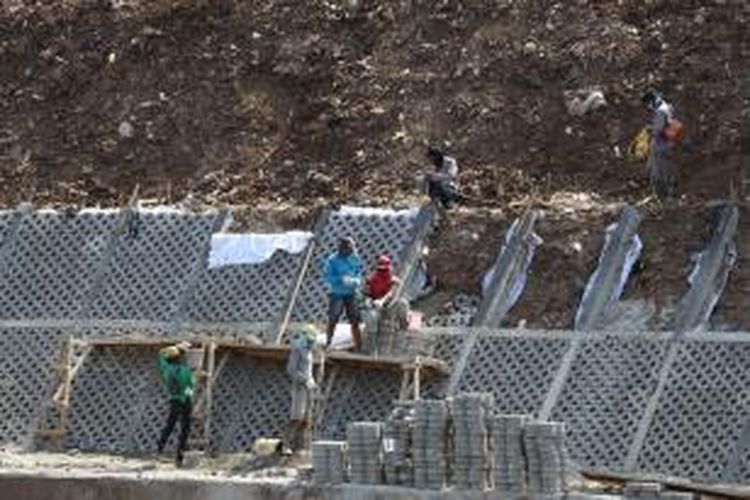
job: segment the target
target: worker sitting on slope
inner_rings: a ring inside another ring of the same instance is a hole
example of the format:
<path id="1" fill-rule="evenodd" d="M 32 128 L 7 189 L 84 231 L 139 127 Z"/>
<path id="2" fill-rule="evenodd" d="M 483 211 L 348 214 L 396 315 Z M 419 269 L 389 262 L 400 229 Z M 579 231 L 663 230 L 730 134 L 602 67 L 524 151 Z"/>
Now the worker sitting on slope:
<path id="1" fill-rule="evenodd" d="M 191 345 L 186 342 L 160 349 L 158 360 L 158 366 L 165 385 L 170 404 L 168 417 L 158 442 L 158 450 L 161 454 L 179 417 L 181 427 L 176 456 L 176 466 L 181 467 L 191 426 L 191 417 L 194 393 L 195 376 L 186 359 L 186 353 Z"/>
<path id="2" fill-rule="evenodd" d="M 356 251 L 353 239 L 345 237 L 339 240 L 337 252 L 328 257 L 324 266 L 324 275 L 329 291 L 329 306 L 328 310 L 327 339 L 326 347 L 330 346 L 336 326 L 341 315 L 345 311 L 351 326 L 352 337 L 355 351 L 359 351 L 361 347 L 359 297 L 362 281 L 362 265 L 361 260 Z"/>
<path id="3" fill-rule="evenodd" d="M 449 209 L 456 204 L 464 201 L 465 197 L 458 192 L 458 165 L 455 159 L 444 152 L 440 149 L 434 146 L 430 146 L 427 151 L 426 155 L 432 162 L 435 167 L 435 172 L 427 174 L 427 188 L 430 199 L 435 203 L 440 203 L 444 208 Z"/>

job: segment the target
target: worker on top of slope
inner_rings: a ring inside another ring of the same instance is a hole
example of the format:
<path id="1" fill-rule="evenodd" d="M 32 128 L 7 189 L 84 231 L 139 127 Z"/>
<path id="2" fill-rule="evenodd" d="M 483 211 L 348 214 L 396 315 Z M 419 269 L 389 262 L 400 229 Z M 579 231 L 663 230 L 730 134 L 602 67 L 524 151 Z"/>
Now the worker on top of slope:
<path id="1" fill-rule="evenodd" d="M 330 346 L 336 326 L 344 310 L 351 325 L 352 338 L 355 351 L 360 351 L 361 343 L 359 297 L 362 285 L 362 262 L 356 251 L 354 240 L 349 237 L 344 237 L 339 240 L 337 251 L 328 257 L 324 266 L 324 277 L 328 287 L 329 299 L 327 333 L 327 340 L 326 347 Z"/>
<path id="2" fill-rule="evenodd" d="M 674 195 L 674 179 L 671 171 L 670 154 L 673 146 L 681 139 L 684 132 L 682 124 L 676 119 L 673 106 L 664 100 L 662 96 L 654 90 L 650 90 L 642 96 L 642 101 L 652 113 L 652 117 L 649 129 L 651 137 L 650 148 L 647 163 L 647 168 L 652 189 L 656 197 L 661 200 Z"/>
<path id="3" fill-rule="evenodd" d="M 178 344 L 166 347 L 159 352 L 158 365 L 166 390 L 169 400 L 169 411 L 166 423 L 158 442 L 158 450 L 161 454 L 179 418 L 181 425 L 176 455 L 176 466 L 181 467 L 191 426 L 191 418 L 194 395 L 195 376 L 192 369 L 187 363 L 186 354 L 191 345 L 185 341 Z"/>
<path id="4" fill-rule="evenodd" d="M 292 336 L 289 355 L 286 367 L 286 371 L 292 382 L 291 393 L 290 419 L 287 435 L 282 449 L 284 454 L 290 454 L 304 447 L 309 441 L 309 432 L 311 421 L 311 411 L 312 393 L 317 387 L 313 374 L 313 352 L 316 345 L 318 331 L 311 325 L 306 325 L 301 332 L 297 332 Z"/>
<path id="5" fill-rule="evenodd" d="M 466 198 L 458 192 L 458 165 L 455 159 L 436 146 L 430 146 L 427 150 L 426 155 L 432 162 L 435 167 L 435 171 L 427 175 L 427 186 L 428 194 L 433 202 L 438 203 L 444 208 L 449 209 L 453 207 L 456 203 L 462 203 Z"/>

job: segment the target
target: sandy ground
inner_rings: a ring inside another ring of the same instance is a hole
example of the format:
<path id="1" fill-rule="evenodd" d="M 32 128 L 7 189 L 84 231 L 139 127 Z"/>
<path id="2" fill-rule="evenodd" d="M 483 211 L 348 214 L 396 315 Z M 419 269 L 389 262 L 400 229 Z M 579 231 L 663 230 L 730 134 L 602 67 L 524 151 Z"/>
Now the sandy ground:
<path id="1" fill-rule="evenodd" d="M 46 475 L 73 474 L 96 475 L 115 475 L 127 477 L 141 477 L 145 479 L 166 479 L 185 478 L 249 480 L 285 484 L 310 478 L 309 460 L 303 457 L 280 461 L 277 457 L 248 454 L 229 454 L 214 458 L 205 457 L 197 453 L 187 453 L 185 468 L 177 469 L 170 454 L 154 458 L 146 457 L 133 457 L 79 452 L 75 450 L 61 453 L 43 452 L 26 453 L 15 450 L 2 450 L 0 454 L 0 474 L 21 471 Z"/>

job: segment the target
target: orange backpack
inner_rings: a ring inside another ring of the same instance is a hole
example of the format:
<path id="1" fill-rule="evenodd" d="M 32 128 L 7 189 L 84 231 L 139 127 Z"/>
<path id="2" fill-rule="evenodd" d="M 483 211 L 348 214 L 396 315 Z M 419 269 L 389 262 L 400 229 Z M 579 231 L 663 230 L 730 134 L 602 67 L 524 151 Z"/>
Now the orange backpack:
<path id="1" fill-rule="evenodd" d="M 673 144 L 677 144 L 681 142 L 684 138 L 685 134 L 685 126 L 680 120 L 676 119 L 672 119 L 665 128 L 663 133 L 668 142 Z"/>

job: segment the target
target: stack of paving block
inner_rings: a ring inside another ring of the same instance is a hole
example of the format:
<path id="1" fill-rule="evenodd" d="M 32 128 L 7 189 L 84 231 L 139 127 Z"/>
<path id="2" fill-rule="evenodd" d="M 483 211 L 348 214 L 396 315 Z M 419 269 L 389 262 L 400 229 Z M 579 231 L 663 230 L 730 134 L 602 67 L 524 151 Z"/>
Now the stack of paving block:
<path id="1" fill-rule="evenodd" d="M 342 483 L 346 481 L 346 456 L 347 444 L 343 441 L 316 441 L 312 443 L 312 455 L 313 477 L 314 481 L 318 483 Z"/>
<path id="2" fill-rule="evenodd" d="M 347 427 L 347 439 L 349 451 L 350 473 L 350 482 L 357 484 L 382 484 L 382 422 L 352 422 Z"/>
<path id="3" fill-rule="evenodd" d="M 534 498 L 543 498 L 548 499 L 561 498 L 565 489 L 565 427 L 563 423 L 555 422 L 539 422 L 535 421 L 527 424 L 524 428 L 524 440 L 527 462 L 528 484 L 528 494 Z"/>
<path id="4" fill-rule="evenodd" d="M 653 500 L 657 500 L 661 498 L 662 488 L 660 483 L 652 482 L 630 482 L 626 484 L 623 495 L 626 499 Z"/>
<path id="5" fill-rule="evenodd" d="M 421 489 L 432 489 L 439 490 L 445 488 L 447 471 L 447 450 L 449 419 L 449 410 L 446 400 L 420 400 L 415 404 L 414 427 L 412 445 L 412 450 L 414 470 L 414 487 Z"/>
<path id="6" fill-rule="evenodd" d="M 489 486 L 488 476 L 489 470 L 489 434 L 486 422 L 493 412 L 494 404 L 494 397 L 489 393 L 466 393 L 457 395 L 453 400 L 451 406 L 451 413 L 453 425 L 453 441 L 454 445 L 453 464 L 453 477 L 454 485 L 460 489 L 483 490 Z"/>
<path id="7" fill-rule="evenodd" d="M 651 482 L 630 482 L 626 484 L 623 493 L 624 500 L 638 499 L 639 500 L 689 500 L 693 498 L 693 494 L 686 492 L 663 491 L 661 483 Z"/>
<path id="8" fill-rule="evenodd" d="M 514 498 L 520 496 L 524 493 L 526 481 L 526 462 L 524 454 L 523 437 L 524 426 L 527 421 L 527 415 L 500 415 L 492 418 L 491 424 L 492 432 L 493 477 L 494 489 L 505 494 L 510 498 Z"/>
<path id="9" fill-rule="evenodd" d="M 659 497 L 660 500 L 692 500 L 694 497 L 692 493 L 688 492 L 676 492 L 672 491 L 668 492 L 662 491 Z"/>
<path id="10" fill-rule="evenodd" d="M 386 482 L 389 484 L 408 487 L 413 485 L 413 469 L 411 457 L 411 449 L 414 414 L 413 408 L 403 404 L 397 404 L 385 422 L 384 427 L 384 457 Z"/>

